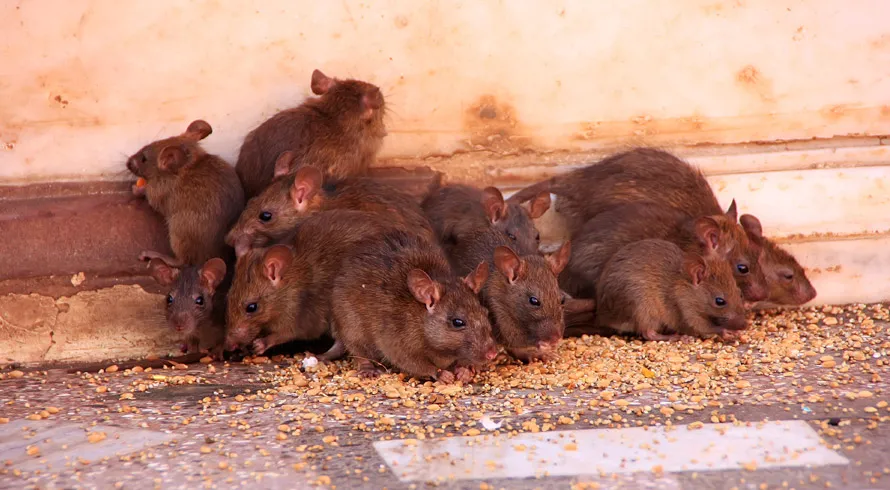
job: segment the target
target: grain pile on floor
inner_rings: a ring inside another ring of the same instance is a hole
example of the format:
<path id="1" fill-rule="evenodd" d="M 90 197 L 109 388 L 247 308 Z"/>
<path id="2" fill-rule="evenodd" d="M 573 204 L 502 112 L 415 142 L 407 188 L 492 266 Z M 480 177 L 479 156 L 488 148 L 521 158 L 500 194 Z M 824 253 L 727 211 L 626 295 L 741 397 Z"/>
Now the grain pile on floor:
<path id="1" fill-rule="evenodd" d="M 0 453 L 0 460 L 11 460 L 0 471 L 0 486 L 19 486 L 24 482 L 70 486 L 118 483 L 126 489 L 153 478 L 156 488 L 177 485 L 228 486 L 260 481 L 267 488 L 292 488 L 294 481 L 308 481 L 331 488 L 408 488 L 372 449 L 371 442 L 392 439 L 428 439 L 461 435 L 510 438 L 519 433 L 588 428 L 683 425 L 692 430 L 713 422 L 757 423 L 766 420 L 810 420 L 828 446 L 853 461 L 848 469 L 769 473 L 747 464 L 743 472 L 675 474 L 687 479 L 746 487 L 755 482 L 785 483 L 793 488 L 885 484 L 888 471 L 880 453 L 890 442 L 890 392 L 890 322 L 886 305 L 810 308 L 755 316 L 739 343 L 704 340 L 667 343 L 595 336 L 563 340 L 554 362 L 523 365 L 503 359 L 471 385 L 443 385 L 388 373 L 374 380 L 359 379 L 351 362 L 313 365 L 302 358 L 257 358 L 238 364 L 213 363 L 157 369 L 120 370 L 113 366 L 98 374 L 3 371 L 0 423 L 17 427 L 14 434 L 0 437 L 15 446 Z M 129 450 L 130 454 L 90 460 L 81 452 L 62 465 L 24 471 L 19 466 L 51 457 L 55 449 L 42 427 L 73 423 L 83 448 L 141 441 L 138 431 L 165 437 L 166 444 Z M 549 488 L 619 486 L 623 476 L 605 474 L 598 477 L 462 482 L 438 482 L 449 488 Z M 638 477 L 662 481 L 661 469 L 654 466 L 651 473 Z M 565 451 L 580 450 L 567 441 Z M 639 489 L 639 479 L 626 484 Z"/>

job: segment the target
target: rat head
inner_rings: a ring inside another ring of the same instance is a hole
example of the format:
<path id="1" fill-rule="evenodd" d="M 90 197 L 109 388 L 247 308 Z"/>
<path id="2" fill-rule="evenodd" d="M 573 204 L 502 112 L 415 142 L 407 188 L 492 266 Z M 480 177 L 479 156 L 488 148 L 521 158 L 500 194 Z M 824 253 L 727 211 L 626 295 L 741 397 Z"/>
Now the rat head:
<path id="1" fill-rule="evenodd" d="M 449 278 L 445 281 L 435 281 L 422 269 L 411 269 L 406 278 L 408 289 L 415 300 L 425 307 L 423 315 L 423 327 L 424 337 L 427 347 L 442 356 L 450 357 L 457 361 L 474 365 L 484 364 L 494 359 L 498 352 L 493 338 L 487 310 L 480 304 L 477 296 L 488 277 L 488 265 L 483 261 L 469 275 L 462 279 Z"/>
<path id="2" fill-rule="evenodd" d="M 313 93 L 320 96 L 321 103 L 329 109 L 329 113 L 338 115 L 342 122 L 353 125 L 375 137 L 382 137 L 386 135 L 385 125 L 383 121 L 385 109 L 384 97 L 377 86 L 363 81 L 351 79 L 342 80 L 329 77 L 317 69 L 312 72 L 311 89 Z"/>
<path id="3" fill-rule="evenodd" d="M 239 258 L 252 248 L 262 247 L 287 237 L 301 220 L 319 209 L 323 198 L 320 192 L 323 180 L 321 172 L 313 167 L 300 167 L 293 176 L 285 176 L 293 158 L 293 152 L 283 152 L 276 163 L 275 179 L 263 192 L 249 200 L 237 222 L 227 235 L 226 242 L 236 250 L 236 254 Z"/>
<path id="4" fill-rule="evenodd" d="M 718 257 L 687 254 L 683 263 L 683 273 L 690 286 L 683 291 L 677 293 L 676 297 L 689 327 L 693 328 L 700 335 L 719 333 L 728 330 L 742 330 L 747 327 L 746 313 L 742 296 L 734 278 L 730 264 Z"/>
<path id="5" fill-rule="evenodd" d="M 759 262 L 765 276 L 769 290 L 767 301 L 782 305 L 801 305 L 810 301 L 816 297 L 817 292 L 808 279 L 803 268 L 793 256 L 763 235 L 760 221 L 754 216 L 746 214 L 740 217 L 740 223 L 748 237 L 751 241 L 759 245 L 762 249 Z"/>
<path id="6" fill-rule="evenodd" d="M 169 326 L 185 337 L 196 336 L 199 328 L 212 320 L 214 294 L 226 275 L 226 264 L 221 258 L 212 258 L 200 267 L 193 266 L 180 269 L 172 267 L 160 259 L 151 259 L 149 266 L 151 275 L 159 284 L 170 287 L 166 300 L 166 317 Z"/>
<path id="7" fill-rule="evenodd" d="M 149 181 L 160 175 L 169 174 L 175 175 L 181 169 L 194 162 L 203 152 L 198 142 L 211 134 L 212 128 L 206 121 L 196 120 L 189 125 L 185 132 L 178 136 L 156 141 L 145 146 L 129 158 L 126 165 L 130 172 Z"/>
<path id="8" fill-rule="evenodd" d="M 521 204 L 511 203 L 506 203 L 501 192 L 496 187 L 488 187 L 483 190 L 482 204 L 487 217 L 493 228 L 504 232 L 511 242 L 513 248 L 521 254 L 528 254 L 537 253 L 540 241 L 540 234 L 536 228 L 533 220 L 539 218 L 549 209 L 551 201 L 549 192 L 542 192 L 526 203 Z"/>
<path id="9" fill-rule="evenodd" d="M 564 307 L 566 296 L 559 287 L 557 277 L 567 264 L 570 254 L 570 245 L 567 241 L 558 251 L 545 255 L 531 254 L 520 256 L 509 247 L 499 246 L 494 251 L 494 271 L 485 290 L 486 303 L 489 307 L 498 339 L 508 348 L 531 348 L 541 352 L 552 352 L 562 338 L 564 331 Z"/>
<path id="10" fill-rule="evenodd" d="M 287 295 L 287 284 L 284 275 L 286 269 L 292 265 L 294 254 L 292 248 L 282 245 L 278 245 L 265 249 L 253 249 L 237 260 L 233 281 L 228 298 L 228 326 L 226 336 L 226 349 L 233 351 L 249 345 L 263 333 L 274 328 L 277 322 L 286 321 L 285 312 L 293 302 Z"/>
<path id="11" fill-rule="evenodd" d="M 711 255 L 725 259 L 730 263 L 736 281 L 746 301 L 761 301 L 766 299 L 768 295 L 767 282 L 759 262 L 762 249 L 758 244 L 750 240 L 743 229 L 737 222 L 737 215 L 736 204 L 734 200 L 725 214 L 701 217 L 696 220 L 694 224 L 696 236 L 703 247 L 704 255 Z"/>

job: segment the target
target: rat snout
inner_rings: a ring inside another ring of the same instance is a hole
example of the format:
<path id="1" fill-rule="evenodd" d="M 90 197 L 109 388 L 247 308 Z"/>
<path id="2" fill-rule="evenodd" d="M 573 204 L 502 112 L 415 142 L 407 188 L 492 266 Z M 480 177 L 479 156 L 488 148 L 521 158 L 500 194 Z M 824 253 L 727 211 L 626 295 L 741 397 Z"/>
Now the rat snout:
<path id="1" fill-rule="evenodd" d="M 241 235 L 238 239 L 234 240 L 233 245 L 237 257 L 241 257 L 248 253 L 251 249 L 251 241 L 249 236 L 245 235 Z"/>
<path id="2" fill-rule="evenodd" d="M 744 330 L 747 326 L 747 320 L 745 314 L 741 313 L 724 319 L 725 321 L 722 326 L 727 330 L 731 330 L 735 331 Z"/>
<path id="3" fill-rule="evenodd" d="M 140 176 L 140 173 L 138 164 L 135 158 L 134 157 L 130 157 L 126 162 L 126 166 L 129 171 L 135 175 Z"/>
<path id="4" fill-rule="evenodd" d="M 817 296 L 817 292 L 815 288 L 808 282 L 803 282 L 797 289 L 797 298 L 801 305 L 812 300 Z"/>
<path id="5" fill-rule="evenodd" d="M 192 331 L 195 327 L 195 323 L 194 319 L 187 314 L 183 313 L 178 313 L 170 316 L 169 319 L 169 324 L 178 332 L 188 332 Z"/>
<path id="6" fill-rule="evenodd" d="M 364 95 L 363 99 L 366 106 L 372 109 L 377 110 L 383 107 L 384 103 L 384 99 L 382 93 L 379 88 L 373 87 Z"/>
<path id="7" fill-rule="evenodd" d="M 552 351 L 556 349 L 561 339 L 561 336 L 556 336 L 543 340 L 539 341 L 536 345 L 539 350 L 544 351 Z"/>

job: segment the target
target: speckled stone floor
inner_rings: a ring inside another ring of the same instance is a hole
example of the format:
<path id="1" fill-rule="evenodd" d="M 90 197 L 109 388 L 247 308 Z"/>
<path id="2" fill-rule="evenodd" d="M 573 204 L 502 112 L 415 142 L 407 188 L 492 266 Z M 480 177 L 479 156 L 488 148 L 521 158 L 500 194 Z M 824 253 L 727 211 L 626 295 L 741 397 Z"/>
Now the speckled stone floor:
<path id="1" fill-rule="evenodd" d="M 351 362 L 303 366 L 302 356 L 249 359 L 238 363 L 199 363 L 148 369 L 110 366 L 100 372 L 80 373 L 63 370 L 0 370 L 0 488 L 342 488 L 601 488 L 890 488 L 890 367 L 890 315 L 883 305 L 857 305 L 754 314 L 752 328 L 737 341 L 702 340 L 668 343 L 591 336 L 564 340 L 555 361 L 523 365 L 504 358 L 469 385 L 442 385 L 389 373 L 375 380 L 358 379 Z M 673 445 L 668 455 L 650 442 L 641 441 L 632 457 L 664 462 L 630 474 L 608 461 L 609 447 L 601 432 L 561 432 L 660 426 Z M 758 445 L 781 443 L 781 439 L 753 444 L 747 455 L 727 430 L 747 441 L 771 426 L 763 421 L 800 421 L 788 437 L 800 442 L 812 431 L 813 441 L 786 454 L 789 461 L 812 450 L 821 455 L 809 466 L 789 466 Z M 441 438 L 456 438 L 460 454 L 446 453 L 454 474 L 442 473 L 441 455 L 415 450 Z M 408 468 L 380 455 L 373 443 L 388 440 L 406 442 L 397 446 L 416 455 Z M 531 434 L 566 439 L 548 463 L 535 460 Z M 514 479 L 507 468 L 519 458 L 537 465 L 562 464 L 559 477 L 543 470 Z M 724 460 L 720 469 L 689 469 L 705 455 Z M 697 437 L 712 441 L 703 450 Z M 683 437 L 671 439 L 671 431 L 683 431 Z"/>

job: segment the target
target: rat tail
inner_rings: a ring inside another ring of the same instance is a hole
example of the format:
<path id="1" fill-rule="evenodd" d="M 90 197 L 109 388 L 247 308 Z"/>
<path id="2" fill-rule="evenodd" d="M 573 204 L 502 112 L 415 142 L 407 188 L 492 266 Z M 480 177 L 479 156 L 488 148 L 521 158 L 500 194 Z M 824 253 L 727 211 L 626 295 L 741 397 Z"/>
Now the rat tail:
<path id="1" fill-rule="evenodd" d="M 521 204 L 544 192 L 551 192 L 551 187 L 555 179 L 551 178 L 541 182 L 536 183 L 521 190 L 509 197 L 506 201 L 511 204 Z"/>

